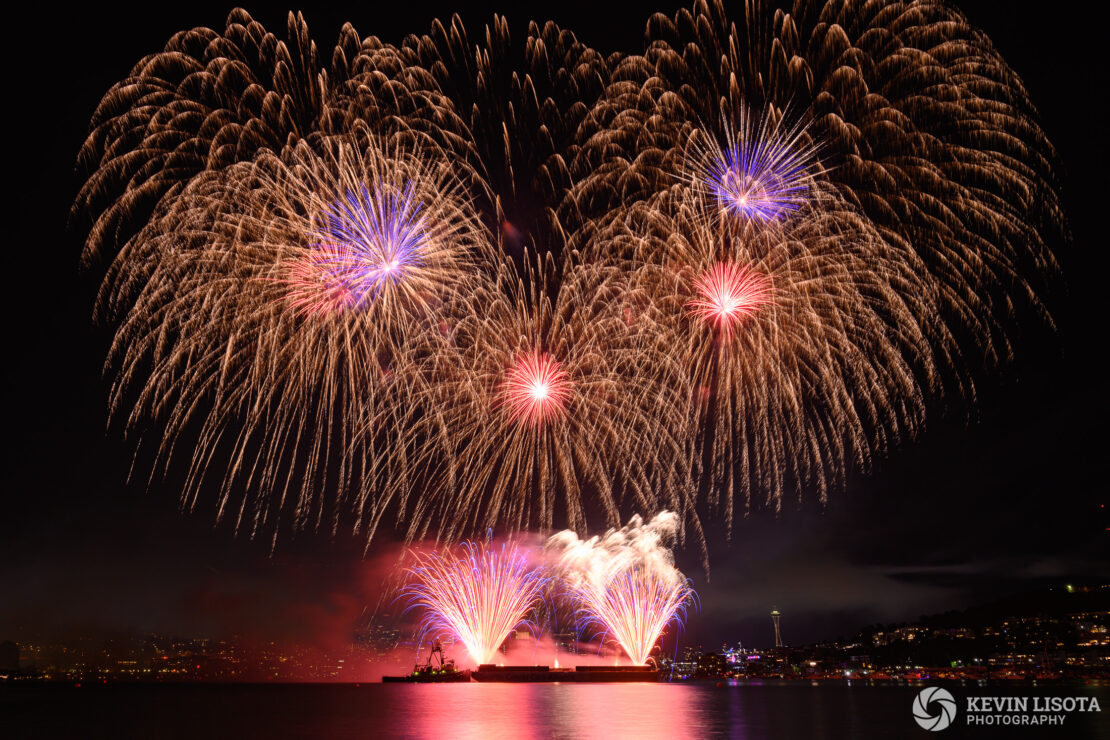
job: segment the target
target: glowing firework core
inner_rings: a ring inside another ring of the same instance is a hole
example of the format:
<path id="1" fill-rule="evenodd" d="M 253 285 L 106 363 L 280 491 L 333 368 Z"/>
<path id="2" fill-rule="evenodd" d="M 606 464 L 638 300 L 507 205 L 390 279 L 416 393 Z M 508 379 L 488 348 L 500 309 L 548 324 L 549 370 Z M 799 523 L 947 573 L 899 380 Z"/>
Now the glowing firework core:
<path id="1" fill-rule="evenodd" d="M 528 624 L 527 614 L 540 597 L 544 581 L 538 569 L 530 566 L 525 557 L 514 545 L 504 545 L 496 549 L 465 541 L 459 548 L 459 555 L 448 552 L 416 555 L 416 563 L 409 571 L 415 580 L 405 591 L 410 600 L 410 607 L 423 607 L 425 611 L 421 624 L 423 631 L 452 636 L 461 641 L 476 664 L 493 662 L 496 652 L 511 632 L 522 624 Z"/>
<path id="2" fill-rule="evenodd" d="M 697 316 L 714 325 L 727 336 L 744 317 L 753 315 L 770 301 L 771 288 L 768 279 L 760 274 L 733 263 L 718 263 L 697 278 L 694 285 L 699 297 L 687 303 L 687 307 Z"/>
<path id="3" fill-rule="evenodd" d="M 704 181 L 716 198 L 723 211 L 731 212 L 742 219 L 768 221 L 799 208 L 808 190 L 807 171 L 804 158 L 796 156 L 787 144 L 772 137 L 750 141 L 735 141 L 728 147 L 718 152 L 715 160 L 708 162 L 703 175 Z"/>
<path id="4" fill-rule="evenodd" d="M 380 184 L 372 191 L 363 185 L 325 210 L 316 233 L 317 243 L 313 244 L 308 255 L 295 261 L 290 271 L 291 302 L 309 313 L 337 312 L 360 307 L 389 287 L 399 284 L 410 271 L 422 266 L 428 238 L 420 203 L 416 202 L 413 185 L 400 189 Z"/>
<path id="5" fill-rule="evenodd" d="M 508 372 L 504 389 L 510 413 L 517 419 L 529 424 L 538 424 L 563 412 L 570 395 L 571 385 L 567 374 L 555 359 L 541 352 L 535 351 L 518 357 L 514 365 Z"/>
<path id="6" fill-rule="evenodd" d="M 572 594 L 576 596 L 587 619 L 604 627 L 619 643 L 632 662 L 638 665 L 646 663 L 654 646 L 668 623 L 681 621 L 686 605 L 694 595 L 687 581 L 674 565 L 671 552 L 664 539 L 673 538 L 678 526 L 678 516 L 671 512 L 662 512 L 646 525 L 638 515 L 623 529 L 609 531 L 603 537 L 582 541 L 572 532 L 565 531 L 553 536 L 547 545 L 558 553 L 558 565 Z"/>

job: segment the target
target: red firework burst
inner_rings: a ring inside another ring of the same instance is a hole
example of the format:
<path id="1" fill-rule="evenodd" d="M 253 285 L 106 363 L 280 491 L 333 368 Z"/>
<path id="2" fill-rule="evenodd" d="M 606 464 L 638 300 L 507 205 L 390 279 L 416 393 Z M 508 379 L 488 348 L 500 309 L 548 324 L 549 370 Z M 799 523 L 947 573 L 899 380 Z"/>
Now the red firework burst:
<path id="1" fill-rule="evenodd" d="M 571 386 L 567 373 L 561 369 L 559 362 L 545 353 L 534 351 L 519 356 L 508 372 L 504 389 L 510 413 L 515 419 L 531 424 L 538 424 L 564 412 L 566 403 L 570 396 Z"/>
<path id="2" fill-rule="evenodd" d="M 736 326 L 744 317 L 753 315 L 771 299 L 771 287 L 769 281 L 764 275 L 734 263 L 717 263 L 696 279 L 694 286 L 699 296 L 686 304 L 692 313 L 706 321 L 714 324 L 727 338 Z"/>

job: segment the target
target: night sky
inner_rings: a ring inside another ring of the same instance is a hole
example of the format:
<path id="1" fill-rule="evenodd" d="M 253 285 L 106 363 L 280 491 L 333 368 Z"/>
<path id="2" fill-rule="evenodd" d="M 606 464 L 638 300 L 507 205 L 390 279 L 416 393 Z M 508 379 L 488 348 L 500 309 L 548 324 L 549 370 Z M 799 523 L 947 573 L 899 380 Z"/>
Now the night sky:
<path id="1" fill-rule="evenodd" d="M 701 608 L 691 613 L 685 639 L 711 646 L 725 640 L 763 647 L 772 643 L 770 609 L 781 609 L 785 641 L 796 644 L 853 633 L 867 623 L 906 620 L 1007 595 L 1110 576 L 1110 517 L 1106 512 L 1106 316 L 1107 88 L 1103 25 L 1067 4 L 1006 7 L 980 2 L 959 4 L 1023 79 L 1062 162 L 1063 194 L 1075 241 L 1058 253 L 1063 275 L 1044 297 L 1058 328 L 1016 332 L 1018 358 L 998 373 L 978 375 L 979 404 L 932 407 L 926 432 L 819 505 L 804 491 L 802 505 L 786 500 L 781 515 L 761 511 L 736 524 L 730 541 L 713 535 L 709 584 L 694 546 L 678 556 L 701 596 Z M 73 165 L 99 97 L 143 55 L 157 51 L 173 32 L 200 24 L 222 29 L 229 6 L 206 3 L 155 3 L 132 9 L 62 11 L 41 3 L 7 27 L 5 118 L 7 202 L 4 383 L 5 442 L 0 517 L 0 640 L 57 639 L 154 631 L 189 636 L 249 634 L 306 639 L 349 635 L 349 625 L 375 597 L 376 560 L 363 561 L 360 541 L 303 533 L 272 546 L 214 526 L 211 512 L 179 513 L 177 480 L 125 486 L 133 447 L 108 425 L 103 364 L 109 333 L 92 323 L 92 302 L 103 268 L 81 269 L 77 261 L 83 234 L 67 228 L 67 211 L 80 182 Z M 599 17 L 601 3 L 534 2 L 527 13 L 503 2 L 470 7 L 444 3 L 349 3 L 312 9 L 305 14 L 316 44 L 329 49 L 343 21 L 391 43 L 427 30 L 431 20 L 459 9 L 473 38 L 495 10 L 507 12 L 515 35 L 523 35 L 528 19 L 553 19 L 599 50 L 640 51 L 644 21 L 656 10 L 672 14 L 679 3 L 613 4 Z M 284 37 L 285 10 L 247 5 L 257 20 Z"/>

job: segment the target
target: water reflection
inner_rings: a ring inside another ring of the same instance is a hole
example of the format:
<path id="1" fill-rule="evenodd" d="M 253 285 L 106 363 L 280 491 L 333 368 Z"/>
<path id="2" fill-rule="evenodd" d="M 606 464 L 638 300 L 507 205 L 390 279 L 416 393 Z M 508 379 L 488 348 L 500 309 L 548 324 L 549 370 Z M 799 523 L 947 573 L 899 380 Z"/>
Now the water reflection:
<path id="1" fill-rule="evenodd" d="M 671 684 L 613 684 L 609 685 L 565 684 L 550 695 L 554 733 L 558 736 L 580 738 L 621 737 L 652 738 L 691 738 L 704 736 L 704 728 L 698 716 L 704 714 L 704 694 L 687 691 L 685 687 Z"/>
<path id="2" fill-rule="evenodd" d="M 919 687 L 884 683 L 827 683 L 814 687 L 807 681 L 774 683 L 693 682 L 684 684 L 558 684 L 322 685 L 119 684 L 76 688 L 70 684 L 0 686 L 1 737 L 86 737 L 241 740 L 245 737 L 363 740 L 385 738 L 520 739 L 549 738 L 646 738 L 783 738 L 787 740 L 901 740 L 921 733 L 910 711 Z M 1065 735 L 1046 733 L 1044 737 L 1107 737 L 1104 712 L 1069 716 Z M 972 733 L 980 740 L 1026 736 L 1012 727 L 982 728 Z M 1068 688 L 1069 693 L 1097 696 L 1102 706 L 1110 706 L 1110 687 L 1086 685 Z M 114 728 L 110 735 L 90 733 L 90 727 Z"/>
<path id="3" fill-rule="evenodd" d="M 397 712 L 390 723 L 405 728 L 412 737 L 441 738 L 447 735 L 464 740 L 499 738 L 518 738 L 525 740 L 544 738 L 608 738 L 621 737 L 682 739 L 704 737 L 708 718 L 705 703 L 705 694 L 680 685 L 662 684 L 462 684 L 448 685 L 397 686 L 409 695 L 394 705 Z"/>

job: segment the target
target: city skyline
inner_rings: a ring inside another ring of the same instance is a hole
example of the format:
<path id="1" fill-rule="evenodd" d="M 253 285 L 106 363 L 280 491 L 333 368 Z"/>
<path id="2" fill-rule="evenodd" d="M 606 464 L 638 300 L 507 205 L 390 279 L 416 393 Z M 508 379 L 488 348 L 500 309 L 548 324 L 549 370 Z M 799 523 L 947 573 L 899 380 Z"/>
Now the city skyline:
<path id="1" fill-rule="evenodd" d="M 806 645 L 759 645 L 737 639 L 716 645 L 682 644 L 681 635 L 663 635 L 651 655 L 671 680 L 724 677 L 761 678 L 953 679 L 1075 678 L 1100 679 L 1110 676 L 1110 586 L 1080 587 L 1072 585 L 960 612 L 928 615 L 910 623 L 869 625 L 848 636 Z M 290 643 L 157 635 L 119 637 L 106 641 L 89 639 L 73 644 L 0 643 L 0 674 L 25 680 L 69 681 L 372 682 L 391 672 L 405 672 L 410 661 L 418 663 L 438 640 L 416 631 L 398 629 L 392 615 L 374 615 L 363 621 L 350 642 L 327 649 Z M 541 637 L 522 629 L 510 634 L 492 659 L 500 662 L 541 659 L 559 664 L 610 665 L 621 652 L 615 645 L 593 639 L 580 645 L 573 624 L 555 625 Z M 448 639 L 443 642 L 444 656 L 466 652 L 460 641 Z M 784 616 L 774 609 L 768 617 Z"/>

